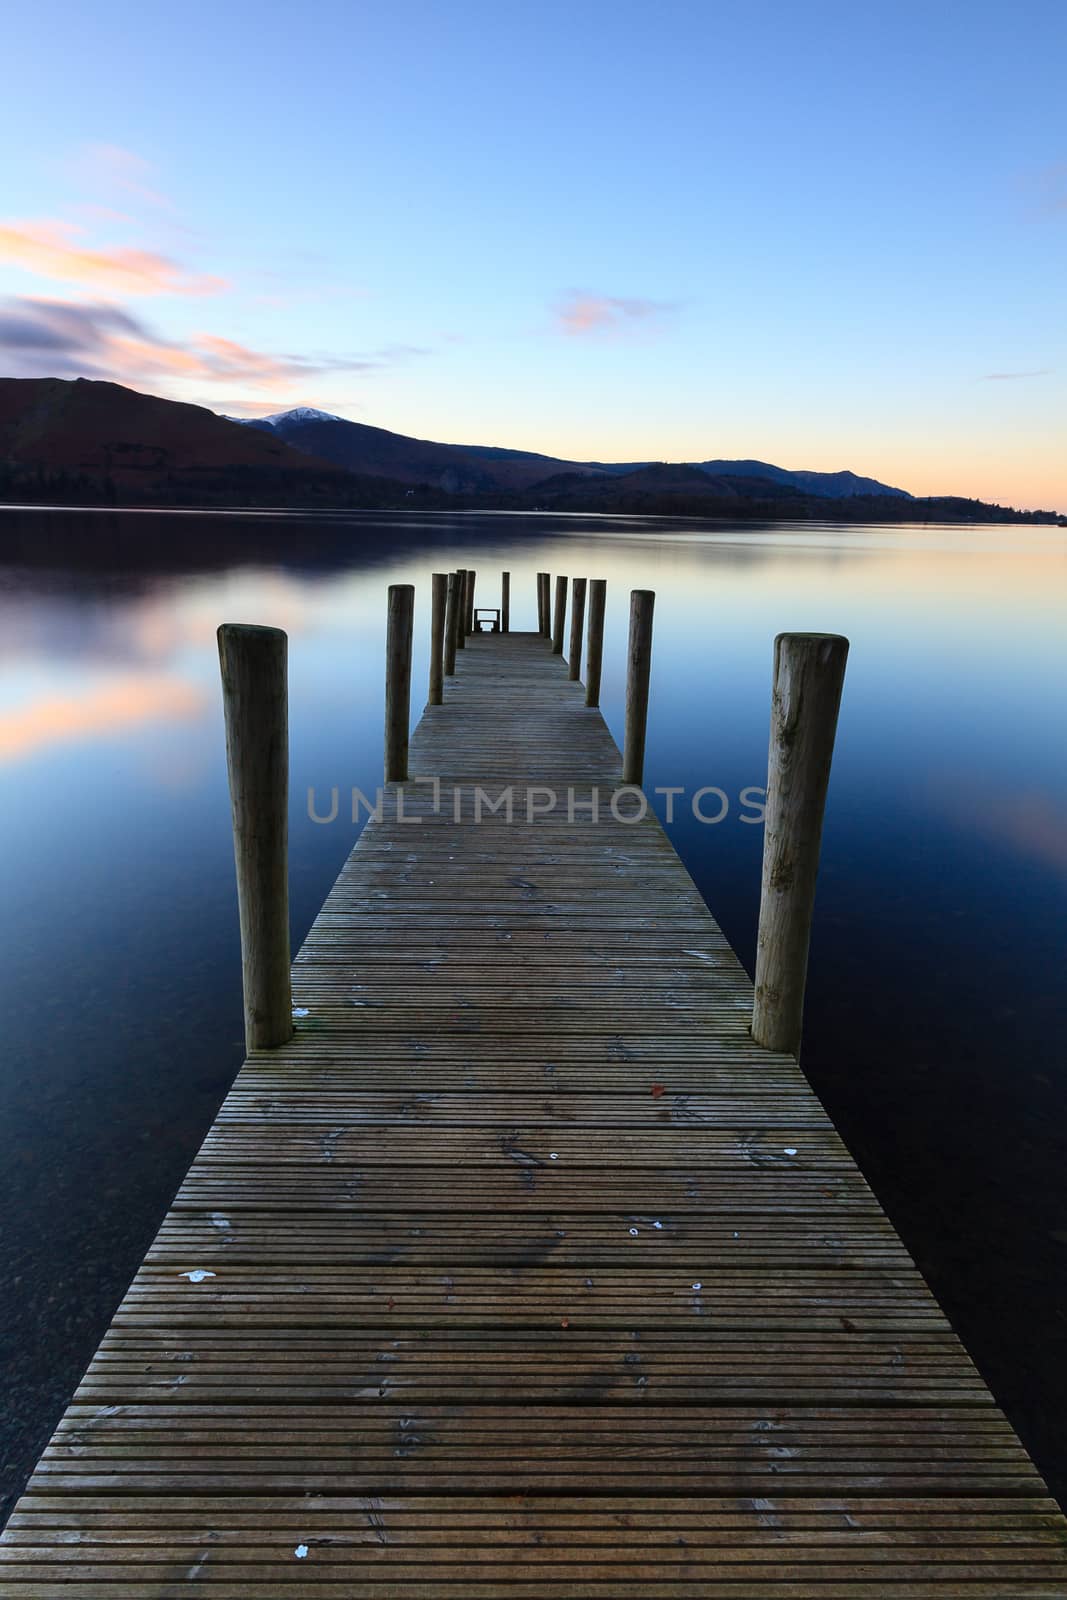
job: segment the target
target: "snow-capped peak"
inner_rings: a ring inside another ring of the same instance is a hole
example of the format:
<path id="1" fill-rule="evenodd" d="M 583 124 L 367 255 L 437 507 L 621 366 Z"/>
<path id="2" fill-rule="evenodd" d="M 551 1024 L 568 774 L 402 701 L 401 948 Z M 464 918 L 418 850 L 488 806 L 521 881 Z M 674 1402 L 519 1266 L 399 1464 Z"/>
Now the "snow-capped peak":
<path id="1" fill-rule="evenodd" d="M 271 414 L 258 420 L 276 424 L 280 422 L 327 421 L 336 421 L 345 420 L 333 414 L 311 407 L 301 406 L 285 411 Z"/>

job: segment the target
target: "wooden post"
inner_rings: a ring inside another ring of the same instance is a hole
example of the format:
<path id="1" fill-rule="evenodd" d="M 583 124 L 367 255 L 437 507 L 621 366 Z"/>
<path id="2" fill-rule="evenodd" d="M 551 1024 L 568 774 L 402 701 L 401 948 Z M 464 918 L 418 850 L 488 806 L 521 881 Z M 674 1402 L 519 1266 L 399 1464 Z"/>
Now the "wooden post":
<path id="1" fill-rule="evenodd" d="M 444 676 L 454 675 L 457 643 L 456 636 L 458 617 L 458 591 L 459 575 L 453 572 L 447 576 L 444 640 Z"/>
<path id="2" fill-rule="evenodd" d="M 510 629 L 510 573 L 506 571 L 502 573 L 501 594 L 501 614 L 500 625 L 502 633 L 508 633 Z"/>
<path id="3" fill-rule="evenodd" d="M 543 633 L 546 639 L 551 640 L 552 633 L 551 612 L 551 575 L 547 572 L 542 575 Z"/>
<path id="4" fill-rule="evenodd" d="M 586 688 L 586 707 L 597 707 L 599 703 L 601 681 L 606 603 L 606 580 L 594 580 L 589 583 L 589 607 L 587 635 Z"/>
<path id="5" fill-rule="evenodd" d="M 468 575 L 466 569 L 458 569 L 457 574 L 456 645 L 457 649 L 465 649 L 466 618 L 467 612 L 467 579 Z"/>
<path id="6" fill-rule="evenodd" d="M 475 631 L 474 624 L 475 595 L 475 582 L 476 574 L 474 569 L 467 569 L 467 607 L 465 621 L 466 630 L 467 634 L 471 634 Z"/>
<path id="7" fill-rule="evenodd" d="M 431 633 L 428 704 L 439 705 L 443 703 L 443 685 L 445 614 L 448 574 L 434 573 L 431 578 Z"/>
<path id="8" fill-rule="evenodd" d="M 572 581 L 570 639 L 568 660 L 569 664 L 569 680 L 578 681 L 580 677 L 582 640 L 584 624 L 586 593 L 586 579 L 575 577 Z"/>
<path id="9" fill-rule="evenodd" d="M 276 628 L 223 624 L 217 634 L 223 694 L 227 756 L 240 922 L 246 1050 L 250 1052 L 284 1045 L 293 1035 L 287 862 L 288 805 L 287 635 Z"/>
<path id="10" fill-rule="evenodd" d="M 414 586 L 409 584 L 389 585 L 386 655 L 385 744 L 385 778 L 387 782 L 402 782 L 408 779 L 408 755 L 414 596 Z"/>
<path id="11" fill-rule="evenodd" d="M 807 964 L 823 819 L 838 714 L 848 650 L 848 639 L 830 634 L 782 634 L 775 641 L 765 829 L 752 1030 L 756 1043 L 799 1057 Z"/>
<path id="12" fill-rule="evenodd" d="M 655 594 L 651 591 L 634 590 L 631 594 L 631 605 L 629 633 L 624 754 L 622 783 L 639 787 L 643 779 L 652 638 L 652 625 Z"/>
<path id="13" fill-rule="evenodd" d="M 567 588 L 568 580 L 566 576 L 557 576 L 555 582 L 555 607 L 552 637 L 552 653 L 562 655 L 563 649 L 564 628 L 567 602 Z"/>
<path id="14" fill-rule="evenodd" d="M 539 571 L 536 576 L 536 584 L 538 631 L 543 637 L 546 633 L 545 616 L 545 582 L 547 575 Z"/>

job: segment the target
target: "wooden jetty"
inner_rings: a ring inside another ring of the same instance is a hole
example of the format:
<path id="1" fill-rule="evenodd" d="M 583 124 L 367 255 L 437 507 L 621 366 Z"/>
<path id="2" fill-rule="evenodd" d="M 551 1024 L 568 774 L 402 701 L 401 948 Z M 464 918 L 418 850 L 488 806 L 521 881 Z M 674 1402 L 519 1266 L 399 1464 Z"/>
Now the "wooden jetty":
<path id="1" fill-rule="evenodd" d="M 394 674 L 388 719 L 392 770 L 407 768 L 361 836 L 292 967 L 293 1037 L 252 1051 L 0 1542 L 0 1596 L 151 1600 L 202 1592 L 210 1600 L 570 1600 L 840 1600 L 874 1596 L 1067 1597 L 1067 1526 L 803 1077 L 794 1054 L 754 1042 L 752 986 L 655 819 L 620 820 L 640 799 L 615 800 L 623 759 L 600 714 L 558 653 L 564 619 L 549 620 L 548 575 L 538 575 L 539 633 L 470 632 L 449 652 L 474 596 L 461 574 L 435 592 L 434 648 L 445 652 L 443 702 L 429 705 L 408 748 Z M 270 882 L 279 840 L 253 828 L 238 846 Z M 250 1027 L 274 1025 L 251 1004 L 263 971 L 245 956 Z M 594 653 L 603 634 L 603 587 L 590 589 Z M 262 904 L 246 937 L 272 938 Z M 403 676 L 405 606 L 398 603 L 397 659 Z M 651 604 L 635 601 L 638 631 L 651 624 Z"/>

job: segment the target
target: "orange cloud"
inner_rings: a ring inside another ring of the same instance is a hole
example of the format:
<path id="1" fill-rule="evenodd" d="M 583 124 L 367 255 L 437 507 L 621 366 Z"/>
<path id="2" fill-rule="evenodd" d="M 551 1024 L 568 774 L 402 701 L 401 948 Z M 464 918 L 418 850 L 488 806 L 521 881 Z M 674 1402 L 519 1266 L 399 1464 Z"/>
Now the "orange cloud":
<path id="1" fill-rule="evenodd" d="M 50 746 L 108 736 L 145 722 L 182 720 L 198 716 L 206 704 L 206 694 L 183 680 L 169 677 L 149 678 L 131 675 L 91 687 L 80 695 L 55 695 L 0 713 L 0 763 L 24 759 Z"/>
<path id="2" fill-rule="evenodd" d="M 210 332 L 195 334 L 185 344 L 167 340 L 123 308 L 107 303 L 21 298 L 0 302 L 0 339 L 11 374 L 19 377 L 50 376 L 103 378 L 134 386 L 163 378 L 248 387 L 273 398 L 284 394 L 289 385 L 302 386 L 322 372 L 367 372 L 400 357 L 384 351 L 364 358 L 326 356 L 319 358 L 261 352 Z"/>
<path id="3" fill-rule="evenodd" d="M 648 323 L 676 308 L 668 303 L 638 298 L 622 298 L 582 291 L 572 291 L 556 309 L 557 326 L 560 331 L 570 336 L 617 332 L 640 323 Z"/>
<path id="4" fill-rule="evenodd" d="M 60 281 L 85 284 L 119 293 L 142 295 L 170 294 L 201 295 L 215 293 L 226 287 L 225 281 L 217 277 L 189 275 L 177 262 L 157 253 L 133 249 L 90 250 L 76 242 L 83 231 L 75 225 L 59 221 L 46 221 L 0 223 L 0 260 Z"/>

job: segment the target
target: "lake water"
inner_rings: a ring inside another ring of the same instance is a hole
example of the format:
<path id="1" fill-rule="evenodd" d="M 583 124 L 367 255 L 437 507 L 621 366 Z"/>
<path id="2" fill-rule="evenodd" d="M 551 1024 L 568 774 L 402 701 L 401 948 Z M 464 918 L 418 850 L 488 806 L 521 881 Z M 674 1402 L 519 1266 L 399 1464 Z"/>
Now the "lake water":
<path id="1" fill-rule="evenodd" d="M 349 821 L 319 827 L 307 817 L 306 794 L 380 782 L 386 584 L 411 580 L 417 588 L 414 714 L 425 697 L 430 571 L 475 566 L 481 604 L 495 603 L 502 567 L 512 572 L 512 626 L 534 628 L 537 569 L 608 579 L 604 713 L 621 743 L 625 629 L 631 587 L 657 591 L 646 785 L 719 786 L 732 802 L 720 824 L 704 827 L 683 810 L 669 832 L 744 964 L 752 971 L 762 830 L 740 822 L 739 791 L 765 781 L 772 638 L 780 630 L 841 631 L 852 641 L 826 822 L 804 1044 L 804 1068 L 985 1375 L 1061 1499 L 1067 1491 L 1067 1063 L 1063 936 L 1067 909 L 1067 636 L 1063 627 L 1067 532 L 1036 528 L 835 527 L 477 514 L 421 517 L 0 512 L 0 807 L 3 823 L 0 1103 L 0 1272 L 7 1407 L 0 1449 L 4 1496 L 18 1491 L 119 1301 L 242 1058 L 239 954 L 215 635 L 220 620 L 277 624 L 290 634 L 291 874 L 295 949 L 356 837 Z"/>

